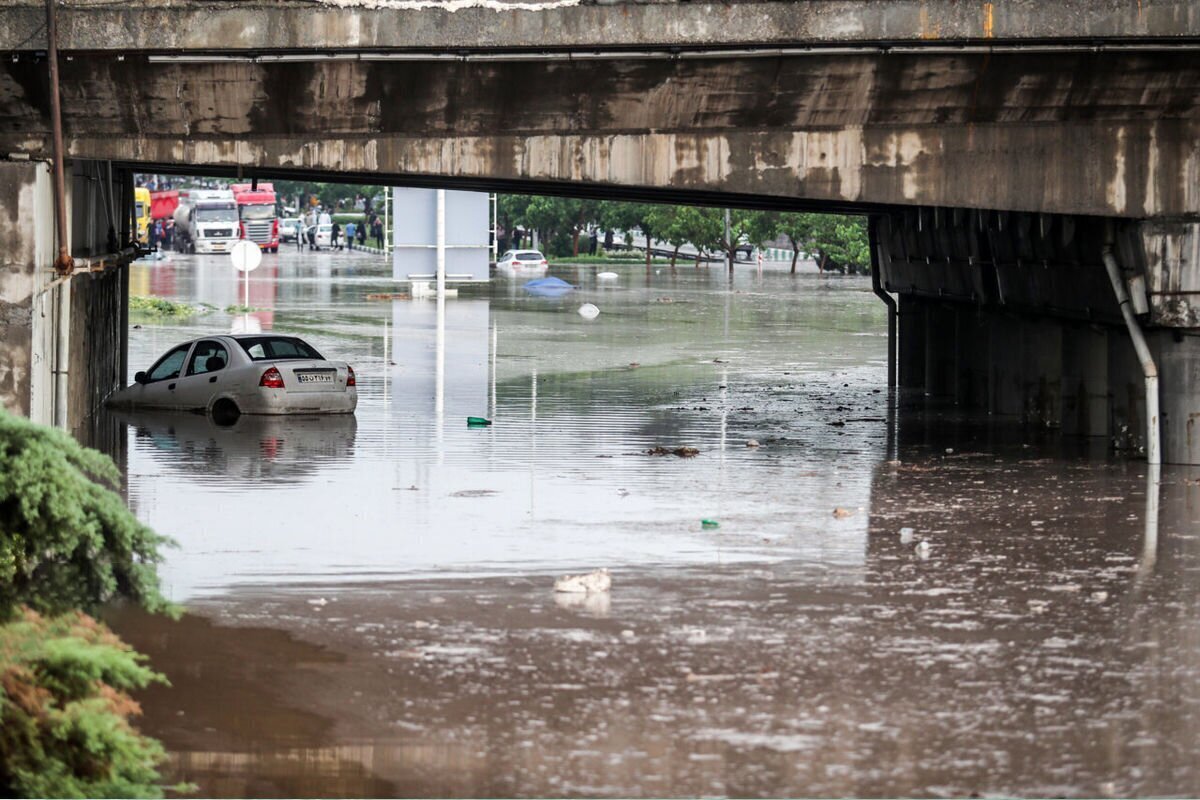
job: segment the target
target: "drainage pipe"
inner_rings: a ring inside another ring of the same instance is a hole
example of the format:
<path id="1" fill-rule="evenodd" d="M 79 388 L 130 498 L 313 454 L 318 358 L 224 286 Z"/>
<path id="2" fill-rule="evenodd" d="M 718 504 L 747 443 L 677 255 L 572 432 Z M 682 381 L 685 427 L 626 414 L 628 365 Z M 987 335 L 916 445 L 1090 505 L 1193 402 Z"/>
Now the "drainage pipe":
<path id="1" fill-rule="evenodd" d="M 63 135 L 62 128 L 56 24 L 56 0 L 46 0 L 48 56 L 50 76 L 50 93 L 53 139 L 53 157 L 56 203 L 56 222 L 59 250 L 59 255 L 53 264 L 60 275 L 69 272 L 74 268 L 69 254 L 67 225 Z"/>
<path id="2" fill-rule="evenodd" d="M 1147 431 L 1147 459 L 1149 464 L 1156 465 L 1161 464 L 1158 380 L 1157 368 L 1145 338 L 1132 309 L 1129 295 L 1111 246 L 1106 244 L 1102 252 L 1102 258 L 1115 294 L 1133 345 L 1143 371 L 1145 380 Z"/>
<path id="3" fill-rule="evenodd" d="M 897 305 L 895 299 L 882 288 L 881 277 L 881 261 L 878 238 L 876 232 L 875 219 L 868 219 L 868 232 L 871 263 L 872 288 L 875 295 L 885 302 L 888 308 L 888 391 L 895 390 L 897 383 Z"/>

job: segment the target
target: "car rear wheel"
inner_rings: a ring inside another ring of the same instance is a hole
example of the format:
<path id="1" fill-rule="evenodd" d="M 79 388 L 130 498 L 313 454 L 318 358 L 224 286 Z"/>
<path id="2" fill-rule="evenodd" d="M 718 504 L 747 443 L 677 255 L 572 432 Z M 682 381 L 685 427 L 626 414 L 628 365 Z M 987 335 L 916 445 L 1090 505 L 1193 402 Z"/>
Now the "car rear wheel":
<path id="1" fill-rule="evenodd" d="M 212 407 L 211 412 L 212 418 L 215 423 L 219 425 L 226 426 L 234 424 L 238 419 L 241 413 L 236 403 L 232 400 L 228 398 L 221 398 L 216 401 Z"/>

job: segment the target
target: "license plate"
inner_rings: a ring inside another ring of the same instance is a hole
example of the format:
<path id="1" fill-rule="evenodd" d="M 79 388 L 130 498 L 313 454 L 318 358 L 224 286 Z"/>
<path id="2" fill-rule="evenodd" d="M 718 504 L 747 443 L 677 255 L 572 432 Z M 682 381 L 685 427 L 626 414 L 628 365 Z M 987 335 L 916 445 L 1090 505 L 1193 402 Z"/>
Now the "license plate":
<path id="1" fill-rule="evenodd" d="M 328 373 L 298 373 L 296 376 L 299 383 L 330 383 L 334 382 L 333 375 Z"/>

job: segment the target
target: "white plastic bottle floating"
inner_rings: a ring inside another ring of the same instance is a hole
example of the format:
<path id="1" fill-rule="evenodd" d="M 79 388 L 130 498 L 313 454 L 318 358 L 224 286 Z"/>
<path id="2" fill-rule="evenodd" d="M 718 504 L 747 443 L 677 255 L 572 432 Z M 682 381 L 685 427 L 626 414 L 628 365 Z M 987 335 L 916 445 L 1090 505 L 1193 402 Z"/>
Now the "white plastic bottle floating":
<path id="1" fill-rule="evenodd" d="M 932 552 L 932 546 L 927 541 L 923 540 L 916 545 L 915 550 L 916 555 L 923 560 L 928 559 Z"/>
<path id="2" fill-rule="evenodd" d="M 609 271 L 599 272 L 596 277 L 599 282 L 613 282 L 619 279 L 618 273 Z"/>
<path id="3" fill-rule="evenodd" d="M 587 303 L 581 306 L 578 310 L 580 316 L 587 320 L 593 320 L 599 316 L 600 311 L 595 304 Z"/>
<path id="4" fill-rule="evenodd" d="M 601 593 L 608 592 L 611 588 L 611 576 L 606 568 L 601 568 L 590 573 L 564 576 L 556 580 L 554 587 L 556 593 Z"/>
<path id="5" fill-rule="evenodd" d="M 903 527 L 899 529 L 900 542 L 903 544 L 909 544 L 913 541 L 915 534 L 914 528 L 909 527 Z"/>

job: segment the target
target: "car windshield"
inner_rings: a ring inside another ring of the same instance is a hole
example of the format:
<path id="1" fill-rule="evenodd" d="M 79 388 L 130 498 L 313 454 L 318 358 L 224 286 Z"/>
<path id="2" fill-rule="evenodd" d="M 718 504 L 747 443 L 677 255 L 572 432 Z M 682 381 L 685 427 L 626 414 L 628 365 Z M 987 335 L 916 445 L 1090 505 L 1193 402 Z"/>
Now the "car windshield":
<path id="1" fill-rule="evenodd" d="M 262 220 L 273 219 L 275 216 L 275 206 L 267 204 L 260 205 L 245 205 L 240 207 L 241 213 L 242 220 Z"/>
<path id="2" fill-rule="evenodd" d="M 196 217 L 197 221 L 208 222 L 236 222 L 238 219 L 236 209 L 232 206 L 221 208 L 198 208 L 196 211 Z"/>
<path id="3" fill-rule="evenodd" d="M 324 360 L 322 356 L 312 347 L 298 338 L 292 337 L 263 336 L 259 337 L 240 338 L 238 342 L 252 360 L 259 361 L 265 360 L 306 359 Z"/>

